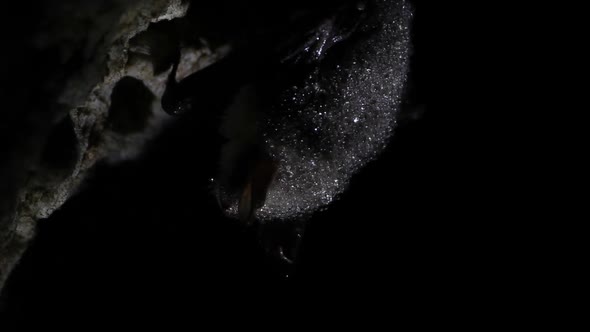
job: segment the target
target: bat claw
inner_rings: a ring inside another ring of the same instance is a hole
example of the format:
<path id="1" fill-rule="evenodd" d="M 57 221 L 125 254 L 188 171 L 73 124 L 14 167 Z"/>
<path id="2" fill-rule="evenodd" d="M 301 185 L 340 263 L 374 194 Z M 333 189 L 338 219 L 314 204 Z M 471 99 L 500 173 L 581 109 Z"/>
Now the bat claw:
<path id="1" fill-rule="evenodd" d="M 294 262 L 294 260 L 287 257 L 285 254 L 282 246 L 279 246 L 277 252 L 278 255 L 281 260 L 289 264 L 293 264 Z"/>

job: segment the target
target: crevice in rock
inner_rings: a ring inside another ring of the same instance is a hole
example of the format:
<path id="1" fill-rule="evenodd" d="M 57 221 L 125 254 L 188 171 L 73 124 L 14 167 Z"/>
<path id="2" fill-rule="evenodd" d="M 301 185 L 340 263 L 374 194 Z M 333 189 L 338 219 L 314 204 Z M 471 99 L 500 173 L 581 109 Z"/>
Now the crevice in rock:
<path id="1" fill-rule="evenodd" d="M 126 134 L 142 131 L 147 125 L 149 118 L 152 114 L 152 104 L 155 97 L 152 92 L 148 89 L 142 81 L 132 77 L 126 76 L 119 81 L 114 88 L 111 95 L 111 104 L 107 121 L 111 129 L 117 133 Z"/>
<path id="2" fill-rule="evenodd" d="M 133 61 L 133 57 L 148 59 L 152 63 L 154 75 L 158 75 L 167 70 L 178 57 L 179 51 L 179 19 L 151 23 L 148 29 L 138 34 L 129 41 L 131 54 L 130 61 Z"/>

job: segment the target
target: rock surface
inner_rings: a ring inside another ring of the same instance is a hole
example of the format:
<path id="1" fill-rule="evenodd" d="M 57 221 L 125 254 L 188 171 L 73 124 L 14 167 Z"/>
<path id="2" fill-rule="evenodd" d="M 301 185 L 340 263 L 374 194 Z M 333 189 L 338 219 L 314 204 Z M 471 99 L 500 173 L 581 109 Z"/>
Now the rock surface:
<path id="1" fill-rule="evenodd" d="M 180 0 L 130 1 L 125 0 L 81 1 L 70 0 L 47 5 L 38 28 L 32 34 L 29 46 L 42 55 L 54 52 L 57 65 L 38 78 L 41 94 L 36 91 L 26 92 L 36 100 L 24 100 L 21 109 L 8 112 L 2 124 L 3 134 L 14 132 L 4 152 L 7 161 L 0 164 L 1 195 L 0 206 L 0 290 L 34 235 L 37 222 L 53 213 L 77 190 L 97 162 L 102 161 L 114 162 L 136 157 L 146 142 L 153 137 L 171 120 L 161 109 L 160 102 L 168 72 L 165 50 L 163 55 L 150 48 L 150 41 L 162 36 L 158 29 L 164 25 L 179 26 L 188 9 L 188 2 Z M 198 70 L 205 62 L 214 58 L 216 53 L 203 45 L 183 53 L 180 74 Z M 179 50 L 175 44 L 168 51 Z"/>

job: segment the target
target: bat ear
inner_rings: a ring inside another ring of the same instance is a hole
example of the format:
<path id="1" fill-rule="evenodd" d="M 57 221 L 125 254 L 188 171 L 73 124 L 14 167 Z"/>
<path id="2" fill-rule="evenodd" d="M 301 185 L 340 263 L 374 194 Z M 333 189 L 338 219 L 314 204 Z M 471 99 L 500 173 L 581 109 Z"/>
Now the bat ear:
<path id="1" fill-rule="evenodd" d="M 251 224 L 254 218 L 256 209 L 262 208 L 266 200 L 267 193 L 276 175 L 278 166 L 276 162 L 262 157 L 261 159 L 257 160 L 252 170 L 241 194 L 238 205 L 238 214 L 241 221 L 247 224 Z"/>
<path id="2" fill-rule="evenodd" d="M 243 191 L 240 197 L 238 205 L 238 213 L 240 221 L 248 225 L 252 223 L 254 215 L 254 202 L 253 198 L 252 185 L 249 180 L 245 186 Z"/>

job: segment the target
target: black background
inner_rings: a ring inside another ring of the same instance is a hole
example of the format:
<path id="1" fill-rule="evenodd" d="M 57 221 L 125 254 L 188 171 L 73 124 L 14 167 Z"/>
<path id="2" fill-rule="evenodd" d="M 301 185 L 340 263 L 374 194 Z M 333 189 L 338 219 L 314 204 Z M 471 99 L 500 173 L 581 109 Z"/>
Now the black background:
<path id="1" fill-rule="evenodd" d="M 425 2 L 414 1 L 415 15 L 412 31 L 414 47 L 405 110 L 424 109 L 422 117 L 399 127 L 384 154 L 353 178 L 349 190 L 327 210 L 314 216 L 306 231 L 300 255 L 295 265 L 286 268 L 267 257 L 257 244 L 254 233 L 221 216 L 207 188 L 212 165 L 208 163 L 207 138 L 200 137 L 195 116 L 190 115 L 154 141 L 141 159 L 112 166 L 101 163 L 79 193 L 48 219 L 40 221 L 37 236 L 8 282 L 2 296 L 2 308 L 6 322 L 17 323 L 22 327 L 73 325 L 72 317 L 113 323 L 122 317 L 129 321 L 148 323 L 155 318 L 189 320 L 205 308 L 226 314 L 252 309 L 263 312 L 297 302 L 314 304 L 314 297 L 306 294 L 343 296 L 356 307 L 366 302 L 354 298 L 375 298 L 370 301 L 401 304 L 406 307 L 422 305 L 426 302 L 441 305 L 456 294 L 470 293 L 471 286 L 481 292 L 481 276 L 491 274 L 481 262 L 489 259 L 484 243 L 490 240 L 485 212 L 472 212 L 477 199 L 464 183 L 471 181 L 472 160 L 464 155 L 471 149 L 457 146 L 457 130 L 464 124 L 455 121 L 458 115 L 453 104 L 445 104 L 445 96 L 438 90 L 441 82 L 452 85 L 453 94 L 460 95 L 464 82 L 456 83 L 437 76 L 440 63 L 431 59 L 445 51 L 437 9 Z"/>

